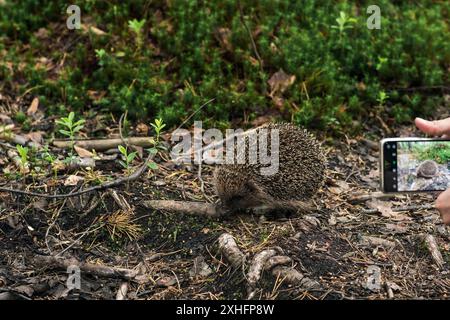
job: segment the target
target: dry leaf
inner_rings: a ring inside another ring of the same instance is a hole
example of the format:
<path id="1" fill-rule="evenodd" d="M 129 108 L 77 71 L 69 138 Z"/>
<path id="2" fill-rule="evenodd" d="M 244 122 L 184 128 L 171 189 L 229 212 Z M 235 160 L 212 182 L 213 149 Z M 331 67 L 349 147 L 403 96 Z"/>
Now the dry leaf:
<path id="1" fill-rule="evenodd" d="M 282 94 L 285 90 L 295 82 L 296 76 L 294 75 L 289 75 L 285 73 L 281 68 L 278 72 L 274 73 L 268 81 L 268 83 L 271 89 L 270 95 L 271 97 L 278 94 Z"/>
<path id="2" fill-rule="evenodd" d="M 82 26 L 81 27 L 84 32 L 88 32 L 89 31 L 96 35 L 101 36 L 105 35 L 107 33 L 102 30 L 92 25 L 88 24 L 82 24 Z"/>
<path id="3" fill-rule="evenodd" d="M 390 203 L 381 201 L 377 199 L 373 199 L 369 201 L 368 200 L 367 204 L 370 208 L 375 209 L 376 209 L 380 212 L 382 216 L 387 217 L 391 217 L 395 215 L 395 214 L 392 210 L 392 204 Z"/>
<path id="4" fill-rule="evenodd" d="M 43 28 L 39 28 L 34 34 L 38 39 L 44 39 L 48 38 L 49 34 L 49 31 L 47 29 Z"/>
<path id="5" fill-rule="evenodd" d="M 74 148 L 78 155 L 83 158 L 91 158 L 95 155 L 93 153 L 83 148 L 76 145 L 74 145 Z"/>
<path id="6" fill-rule="evenodd" d="M 376 209 L 380 212 L 383 217 L 385 217 L 389 218 L 394 221 L 400 221 L 408 220 L 412 219 L 408 216 L 404 214 L 398 212 L 394 212 L 392 209 L 392 204 L 388 202 L 385 202 L 377 199 L 373 199 L 369 201 L 368 200 L 367 204 L 370 208 L 375 209 Z"/>
<path id="7" fill-rule="evenodd" d="M 337 180 L 339 181 L 335 181 L 335 183 L 337 186 L 330 187 L 329 189 L 331 193 L 336 194 L 340 194 L 344 192 L 349 190 L 350 187 L 349 187 L 348 183 L 342 180 Z"/>
<path id="8" fill-rule="evenodd" d="M 145 123 L 139 123 L 136 128 L 137 133 L 142 136 L 148 136 L 149 128 Z"/>
<path id="9" fill-rule="evenodd" d="M 233 48 L 230 40 L 231 36 L 231 30 L 227 28 L 218 28 L 215 33 L 215 36 L 218 41 L 223 49 L 224 49 L 231 52 L 233 51 Z"/>
<path id="10" fill-rule="evenodd" d="M 31 132 L 25 135 L 25 138 L 27 138 L 27 140 L 30 140 L 36 143 L 37 144 L 43 144 L 44 141 L 43 136 L 43 132 L 41 131 L 34 131 L 36 132 Z"/>
<path id="11" fill-rule="evenodd" d="M 39 104 L 39 100 L 38 97 L 35 97 L 32 101 L 31 105 L 29 107 L 26 112 L 28 116 L 35 114 L 38 109 Z"/>
<path id="12" fill-rule="evenodd" d="M 84 180 L 84 178 L 79 176 L 73 175 L 69 175 L 69 177 L 65 180 L 64 185 L 65 186 L 76 186 L 79 182 Z"/>

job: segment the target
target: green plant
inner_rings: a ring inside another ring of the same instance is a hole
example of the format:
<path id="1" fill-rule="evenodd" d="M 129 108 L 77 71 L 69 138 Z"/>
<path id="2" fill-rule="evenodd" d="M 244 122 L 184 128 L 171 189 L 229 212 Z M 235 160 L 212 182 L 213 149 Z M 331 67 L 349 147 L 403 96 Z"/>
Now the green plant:
<path id="1" fill-rule="evenodd" d="M 95 49 L 95 53 L 98 60 L 100 66 L 104 66 L 106 63 L 107 54 L 105 50 L 103 49 Z"/>
<path id="2" fill-rule="evenodd" d="M 18 144 L 16 145 L 16 149 L 19 154 L 19 158 L 20 170 L 21 174 L 25 174 L 28 170 L 29 168 L 29 164 L 28 157 L 29 149 L 28 147 L 24 147 Z"/>
<path id="3" fill-rule="evenodd" d="M 440 144 L 432 144 L 432 146 L 417 145 L 414 150 L 419 160 L 426 160 L 430 159 L 445 165 L 450 162 L 450 148 L 448 144 L 444 143 Z"/>
<path id="4" fill-rule="evenodd" d="M 68 116 L 67 117 L 63 117 L 56 121 L 57 124 L 64 129 L 59 129 L 59 132 L 63 135 L 67 137 L 71 140 L 71 156 L 73 156 L 73 152 L 75 136 L 84 126 L 85 120 L 81 119 L 77 121 L 74 120 L 75 116 L 75 112 L 70 112 Z"/>
<path id="5" fill-rule="evenodd" d="M 15 115 L 14 118 L 17 122 L 21 124 L 25 122 L 27 118 L 26 114 L 22 111 L 18 111 Z"/>
<path id="6" fill-rule="evenodd" d="M 384 105 L 386 101 L 389 97 L 389 95 L 384 91 L 380 91 L 376 100 L 380 106 L 384 106 Z"/>
<path id="7" fill-rule="evenodd" d="M 353 27 L 352 23 L 353 24 L 357 22 L 357 20 L 356 19 L 349 16 L 344 12 L 340 10 L 340 14 L 338 18 L 336 18 L 337 25 L 333 25 L 332 28 L 334 29 L 338 29 L 339 31 L 339 36 L 341 40 L 342 36 L 346 29 L 352 29 Z"/>
<path id="8" fill-rule="evenodd" d="M 47 163 L 49 164 L 53 171 L 55 178 L 57 175 L 58 168 L 57 164 L 58 158 L 50 152 L 48 145 L 45 145 L 43 149 L 41 154 L 41 158 Z"/>
<path id="9" fill-rule="evenodd" d="M 146 21 L 145 19 L 141 20 L 134 19 L 127 22 L 129 27 L 134 33 L 136 37 L 135 39 L 136 45 L 139 51 L 141 49 L 143 42 L 143 30 L 142 30 L 144 26 Z"/>
<path id="10" fill-rule="evenodd" d="M 79 41 L 70 45 L 70 51 L 58 50 L 51 38 L 58 37 L 67 41 L 61 32 L 65 28 L 53 28 L 52 22 L 61 21 L 61 8 L 68 7 L 64 1 L 22 0 L 19 7 L 12 1 L 3 1 L 0 12 L 0 87 L 18 97 L 32 87 L 48 114 L 66 114 L 65 104 L 77 113 L 92 110 L 119 115 L 128 109 L 130 120 L 162 118 L 168 126 L 177 126 L 208 99 L 217 98 L 188 120 L 202 119 L 206 125 L 225 128 L 244 119 L 249 122 L 270 110 L 278 110 L 275 101 L 267 98 L 268 81 L 275 71 L 282 68 L 288 75 L 295 75 L 298 80 L 282 94 L 283 106 L 277 116 L 311 128 L 323 129 L 334 132 L 352 132 L 370 113 L 380 90 L 389 92 L 389 104 L 379 108 L 379 115 L 409 121 L 412 117 L 429 115 L 442 100 L 442 92 L 423 90 L 400 90 L 394 95 L 392 88 L 448 86 L 448 68 L 450 58 L 446 44 L 450 42 L 447 22 L 450 2 L 425 0 L 422 7 L 413 1 L 376 1 L 383 11 L 382 29 L 369 31 L 365 22 L 368 0 L 327 2 L 307 0 L 301 1 L 258 1 L 257 6 L 241 0 L 246 23 L 252 32 L 259 30 L 254 38 L 256 47 L 265 67 L 261 71 L 247 31 L 242 23 L 236 0 L 187 1 L 173 0 L 169 6 L 163 1 L 119 2 L 80 0 L 80 6 L 89 12 L 96 26 L 107 29 L 108 33 L 101 36 L 80 32 Z M 36 63 L 36 55 L 55 61 L 65 61 L 58 73 Z M 40 28 L 48 31 L 48 39 L 41 39 Z M 88 91 L 103 93 L 93 100 Z M 148 18 L 143 24 L 139 14 Z M 218 37 L 217 29 L 225 31 Z M 149 42 L 144 39 L 147 31 Z"/>
<path id="11" fill-rule="evenodd" d="M 154 129 L 156 134 L 155 141 L 157 143 L 159 143 L 160 139 L 160 135 L 163 128 L 167 126 L 166 125 L 163 121 L 162 119 L 156 119 L 155 118 L 154 123 L 150 123 L 150 124 Z"/>
<path id="12" fill-rule="evenodd" d="M 124 169 L 129 173 L 131 168 L 131 164 L 137 155 L 137 152 L 134 152 L 128 153 L 127 148 L 126 148 L 121 145 L 119 145 L 118 148 L 119 152 L 122 154 L 123 158 L 123 160 L 119 160 L 119 162 Z"/>
<path id="13" fill-rule="evenodd" d="M 388 60 L 388 58 L 385 58 L 378 56 L 378 61 L 375 68 L 379 71 L 383 66 L 387 64 Z"/>

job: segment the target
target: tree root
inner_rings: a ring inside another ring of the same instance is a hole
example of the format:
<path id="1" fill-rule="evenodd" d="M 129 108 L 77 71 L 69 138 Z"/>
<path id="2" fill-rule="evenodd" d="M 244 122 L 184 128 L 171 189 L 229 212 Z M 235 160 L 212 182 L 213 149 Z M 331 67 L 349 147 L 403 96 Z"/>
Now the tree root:
<path id="1" fill-rule="evenodd" d="M 293 263 L 292 259 L 283 255 L 282 249 L 278 247 L 272 247 L 264 250 L 256 254 L 248 267 L 248 271 L 246 276 L 247 280 L 247 299 L 253 299 L 256 293 L 258 284 L 265 270 L 269 272 L 274 279 L 288 285 L 297 286 L 307 290 L 315 290 L 320 289 L 320 284 L 304 275 L 292 266 L 285 266 Z M 235 269 L 246 269 L 246 255 L 240 250 L 232 236 L 228 233 L 224 233 L 218 238 L 219 246 L 219 251 Z"/>
<path id="2" fill-rule="evenodd" d="M 235 241 L 233 237 L 229 233 L 225 233 L 220 236 L 218 240 L 219 246 L 219 250 L 223 255 L 231 264 L 235 269 L 243 268 L 245 264 L 246 260 L 244 253 L 240 250 Z"/>

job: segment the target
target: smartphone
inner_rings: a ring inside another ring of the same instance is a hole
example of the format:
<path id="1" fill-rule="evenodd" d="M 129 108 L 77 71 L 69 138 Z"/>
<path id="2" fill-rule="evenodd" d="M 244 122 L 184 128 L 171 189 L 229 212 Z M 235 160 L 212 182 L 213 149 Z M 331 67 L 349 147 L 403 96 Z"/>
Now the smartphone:
<path id="1" fill-rule="evenodd" d="M 450 139 L 408 138 L 387 138 L 380 141 L 380 162 L 381 190 L 386 193 L 442 191 L 450 187 Z"/>

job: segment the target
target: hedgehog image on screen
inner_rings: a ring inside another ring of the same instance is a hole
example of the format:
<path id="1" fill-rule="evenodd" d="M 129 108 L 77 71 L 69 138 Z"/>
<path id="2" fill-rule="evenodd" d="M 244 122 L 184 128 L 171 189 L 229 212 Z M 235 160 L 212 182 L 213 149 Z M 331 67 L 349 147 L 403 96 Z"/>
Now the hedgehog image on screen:
<path id="1" fill-rule="evenodd" d="M 306 130 L 287 123 L 278 124 L 270 123 L 257 128 L 255 132 L 259 133 L 261 129 L 267 129 L 269 138 L 272 129 L 277 129 L 279 136 L 279 165 L 278 172 L 272 175 L 261 175 L 261 164 L 228 164 L 218 165 L 215 170 L 214 179 L 216 190 L 223 207 L 231 211 L 235 210 L 264 207 L 275 208 L 302 209 L 302 205 L 312 198 L 323 185 L 326 168 L 326 162 L 324 154 L 319 142 Z"/>
<path id="2" fill-rule="evenodd" d="M 438 165 L 435 161 L 431 160 L 426 160 L 419 165 L 417 169 L 417 175 L 418 177 L 422 177 L 428 179 L 430 179 L 434 177 L 439 173 L 439 169 Z"/>

